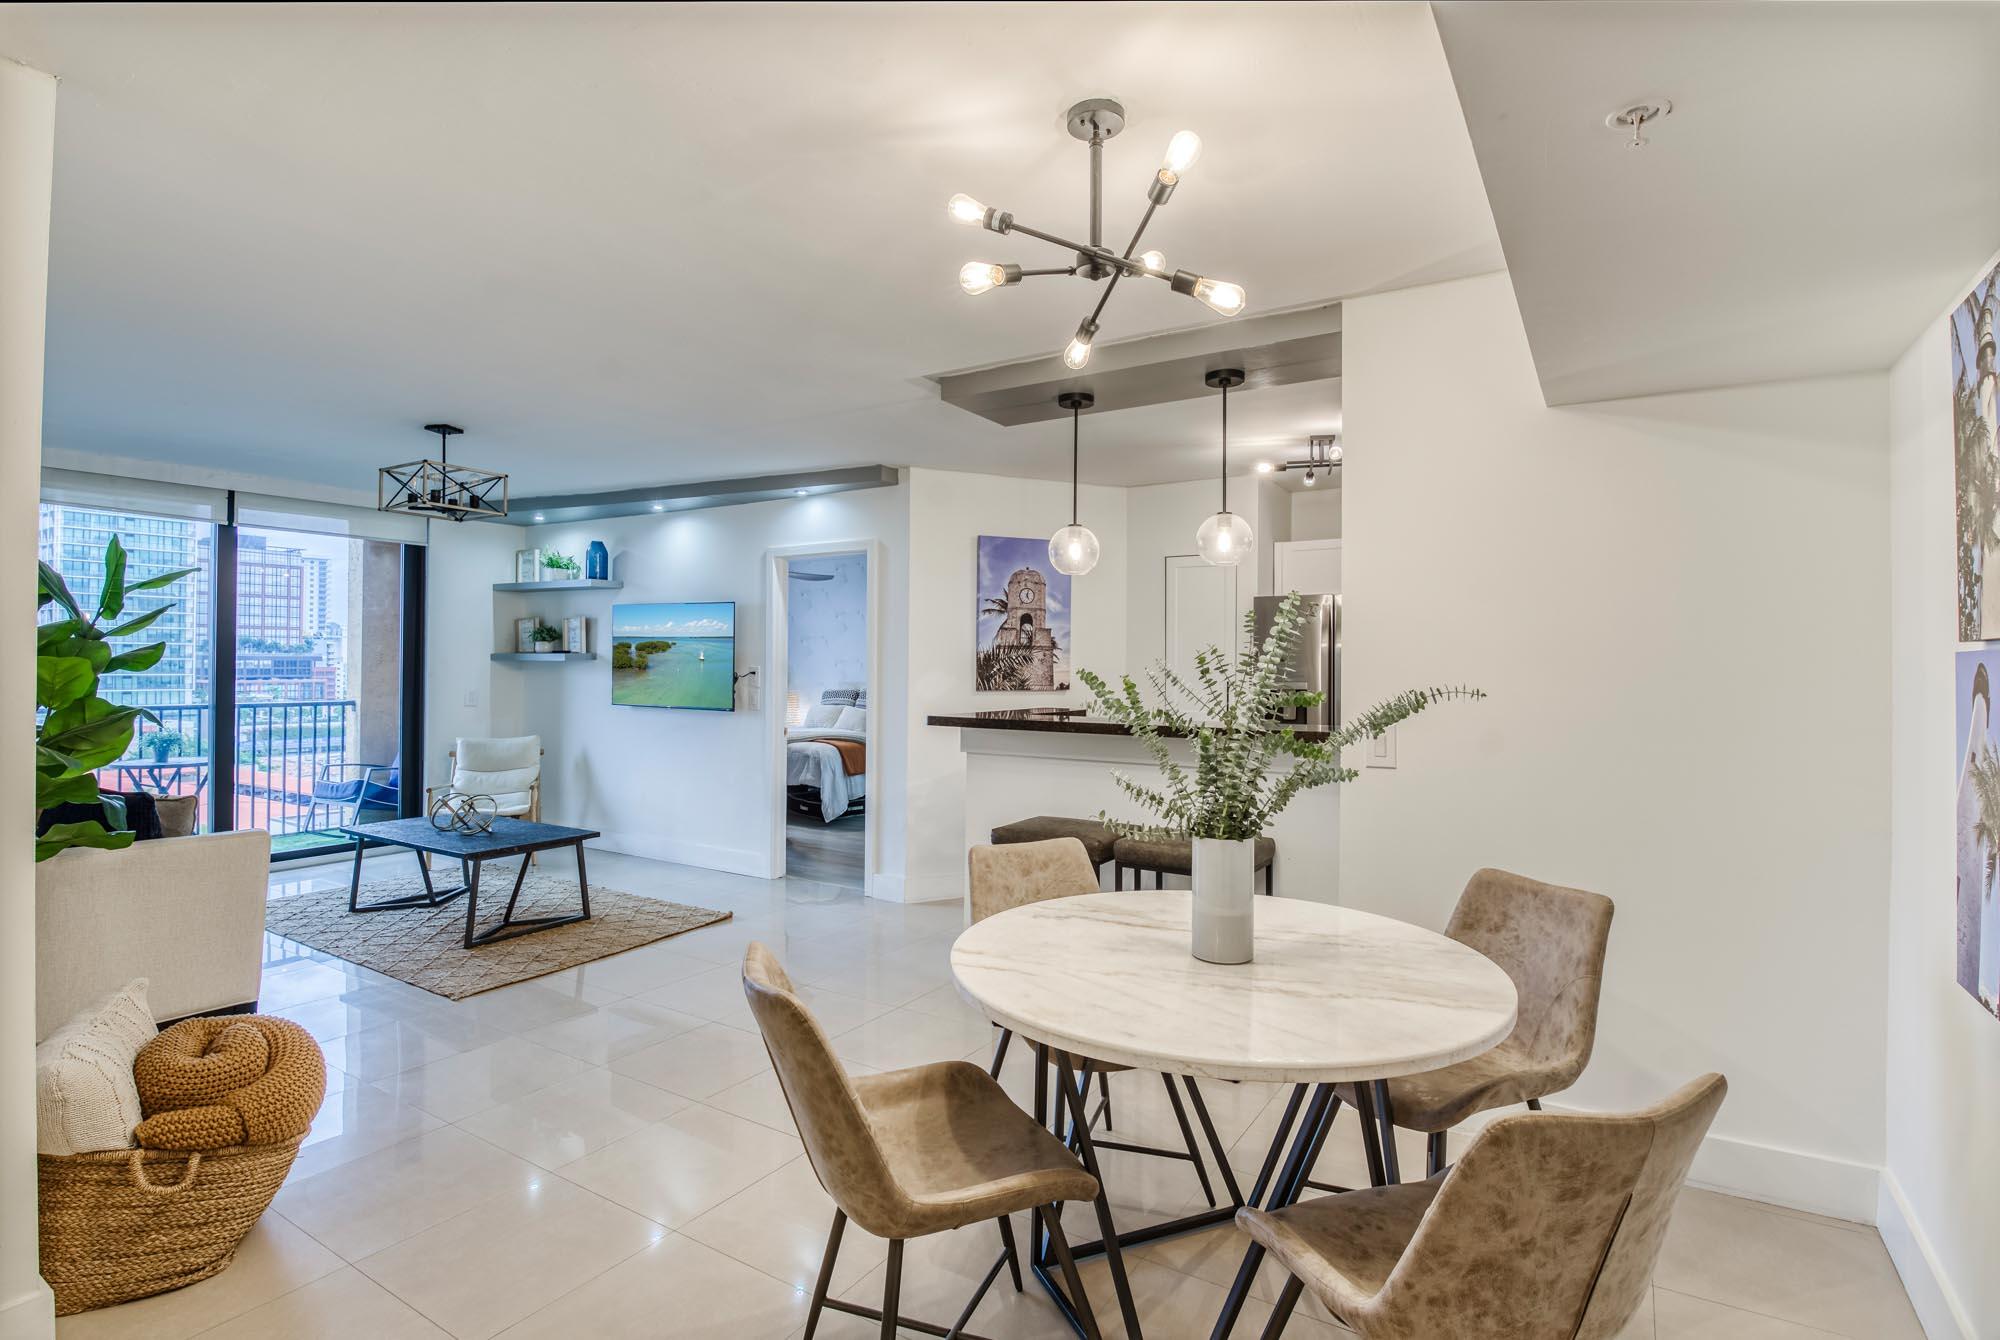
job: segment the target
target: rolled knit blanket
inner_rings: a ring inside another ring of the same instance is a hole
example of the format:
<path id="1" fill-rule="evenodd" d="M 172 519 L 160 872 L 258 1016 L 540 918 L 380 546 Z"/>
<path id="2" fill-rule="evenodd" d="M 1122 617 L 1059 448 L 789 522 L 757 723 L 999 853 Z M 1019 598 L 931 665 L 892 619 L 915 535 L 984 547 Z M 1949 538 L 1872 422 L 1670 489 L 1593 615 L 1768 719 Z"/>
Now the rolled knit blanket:
<path id="1" fill-rule="evenodd" d="M 316 1042 L 304 1028 L 285 1018 L 254 1016 L 190 1018 L 170 1027 L 142 1049 L 133 1066 L 145 1118 L 134 1133 L 141 1147 L 170 1150 L 202 1150 L 285 1143 L 307 1132 L 325 1093 L 325 1062 Z"/>

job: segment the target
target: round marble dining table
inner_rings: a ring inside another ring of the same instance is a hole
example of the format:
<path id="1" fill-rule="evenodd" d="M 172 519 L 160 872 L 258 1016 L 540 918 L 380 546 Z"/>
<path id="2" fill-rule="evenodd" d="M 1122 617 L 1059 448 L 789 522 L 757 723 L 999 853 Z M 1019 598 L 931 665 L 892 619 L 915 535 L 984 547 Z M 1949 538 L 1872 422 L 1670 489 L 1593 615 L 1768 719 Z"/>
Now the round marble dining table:
<path id="1" fill-rule="evenodd" d="M 1290 1083 L 1338 1083 L 1379 1080 L 1432 1070 L 1477 1056 L 1505 1038 L 1515 1024 L 1516 992 L 1505 971 L 1474 949 L 1410 923 L 1340 906 L 1287 898 L 1257 897 L 1254 958 L 1248 964 L 1222 965 L 1195 960 L 1190 951 L 1191 893 L 1155 890 L 1059 898 L 1009 909 L 971 926 L 954 943 L 950 962 L 959 991 L 995 1022 L 1032 1041 L 1097 1061 L 1212 1079 Z"/>
<path id="2" fill-rule="evenodd" d="M 1384 1080 L 1447 1066 L 1479 1055 L 1507 1037 L 1516 1021 L 1517 993 L 1505 971 L 1475 950 L 1441 935 L 1394 919 L 1326 903 L 1257 897 L 1253 961 L 1232 966 L 1202 962 L 1191 955 L 1191 893 L 1155 890 L 1069 896 L 1008 909 L 970 926 L 955 941 L 950 959 L 957 989 L 993 1021 L 1037 1047 L 1035 1114 L 1073 1146 L 1101 1185 L 1095 1204 L 1101 1239 L 1072 1247 L 1075 1257 L 1104 1254 L 1127 1337 L 1138 1340 L 1144 1329 L 1122 1259 L 1123 1248 L 1228 1221 L 1241 1204 L 1288 1205 L 1301 1196 L 1340 1103 L 1335 1086 L 1353 1084 L 1374 1167 L 1395 1181 L 1394 1132 Z M 1117 1228 L 1094 1147 L 1131 1148 L 1094 1137 L 1085 1107 L 1092 1067 L 1110 1063 L 1182 1077 L 1229 1191 L 1229 1204 L 1127 1232 Z M 1286 1083 L 1295 1087 L 1247 1201 L 1230 1170 L 1195 1084 L 1196 1079 Z M 1050 1273 L 1039 1230 L 1030 1264 L 1072 1328 L 1082 1337 L 1095 1328 Z M 1262 1252 L 1252 1243 L 1211 1336 L 1221 1340 L 1232 1331 Z M 1052 1094 L 1045 1075 L 1051 1065 L 1058 1071 Z"/>

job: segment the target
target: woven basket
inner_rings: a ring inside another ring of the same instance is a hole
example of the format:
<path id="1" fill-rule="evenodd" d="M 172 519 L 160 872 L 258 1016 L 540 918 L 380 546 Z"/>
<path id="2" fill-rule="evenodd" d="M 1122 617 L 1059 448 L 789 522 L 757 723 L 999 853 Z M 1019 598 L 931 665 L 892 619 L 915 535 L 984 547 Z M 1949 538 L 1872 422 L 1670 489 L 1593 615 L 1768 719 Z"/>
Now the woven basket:
<path id="1" fill-rule="evenodd" d="M 192 1152 L 135 1149 L 39 1158 L 41 1274 L 54 1292 L 57 1315 L 67 1315 L 180 1288 L 218 1273 L 230 1263 L 240 1243 L 271 1202 L 283 1182 L 304 1137 L 286 1143 Z"/>

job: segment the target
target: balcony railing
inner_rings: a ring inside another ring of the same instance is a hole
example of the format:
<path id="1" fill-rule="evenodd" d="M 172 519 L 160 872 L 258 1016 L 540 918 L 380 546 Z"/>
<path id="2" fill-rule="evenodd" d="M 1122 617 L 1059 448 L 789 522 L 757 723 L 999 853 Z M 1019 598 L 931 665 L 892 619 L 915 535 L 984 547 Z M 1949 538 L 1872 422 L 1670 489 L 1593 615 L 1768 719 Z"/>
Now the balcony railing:
<path id="1" fill-rule="evenodd" d="M 238 704 L 236 711 L 236 766 L 231 793 L 236 829 L 265 828 L 277 839 L 309 835 L 348 821 L 347 805 L 312 807 L 313 788 L 326 765 L 385 761 L 356 756 L 357 701 L 349 699 L 311 700 Z M 204 704 L 173 704 L 150 709 L 161 719 L 158 727 L 144 721 L 127 756 L 99 772 L 107 789 L 142 789 L 170 795 L 200 795 L 203 830 L 211 826 L 208 820 L 212 708 Z M 147 740 L 161 732 L 171 732 L 186 742 L 158 756 Z"/>

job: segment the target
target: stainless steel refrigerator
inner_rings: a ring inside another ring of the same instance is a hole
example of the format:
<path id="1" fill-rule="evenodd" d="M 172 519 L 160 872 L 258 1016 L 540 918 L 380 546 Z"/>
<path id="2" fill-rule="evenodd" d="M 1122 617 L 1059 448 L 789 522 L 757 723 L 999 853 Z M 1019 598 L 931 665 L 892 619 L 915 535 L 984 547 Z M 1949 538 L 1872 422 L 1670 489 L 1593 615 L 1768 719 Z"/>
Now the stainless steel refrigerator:
<path id="1" fill-rule="evenodd" d="M 1296 709 L 1289 719 L 1291 724 L 1331 730 L 1339 720 L 1339 682 L 1340 598 L 1336 595 L 1303 595 L 1306 621 L 1293 653 L 1289 682 L 1295 690 L 1325 694 L 1320 706 Z M 1255 596 L 1255 635 L 1260 645 L 1269 633 L 1285 596 Z"/>

